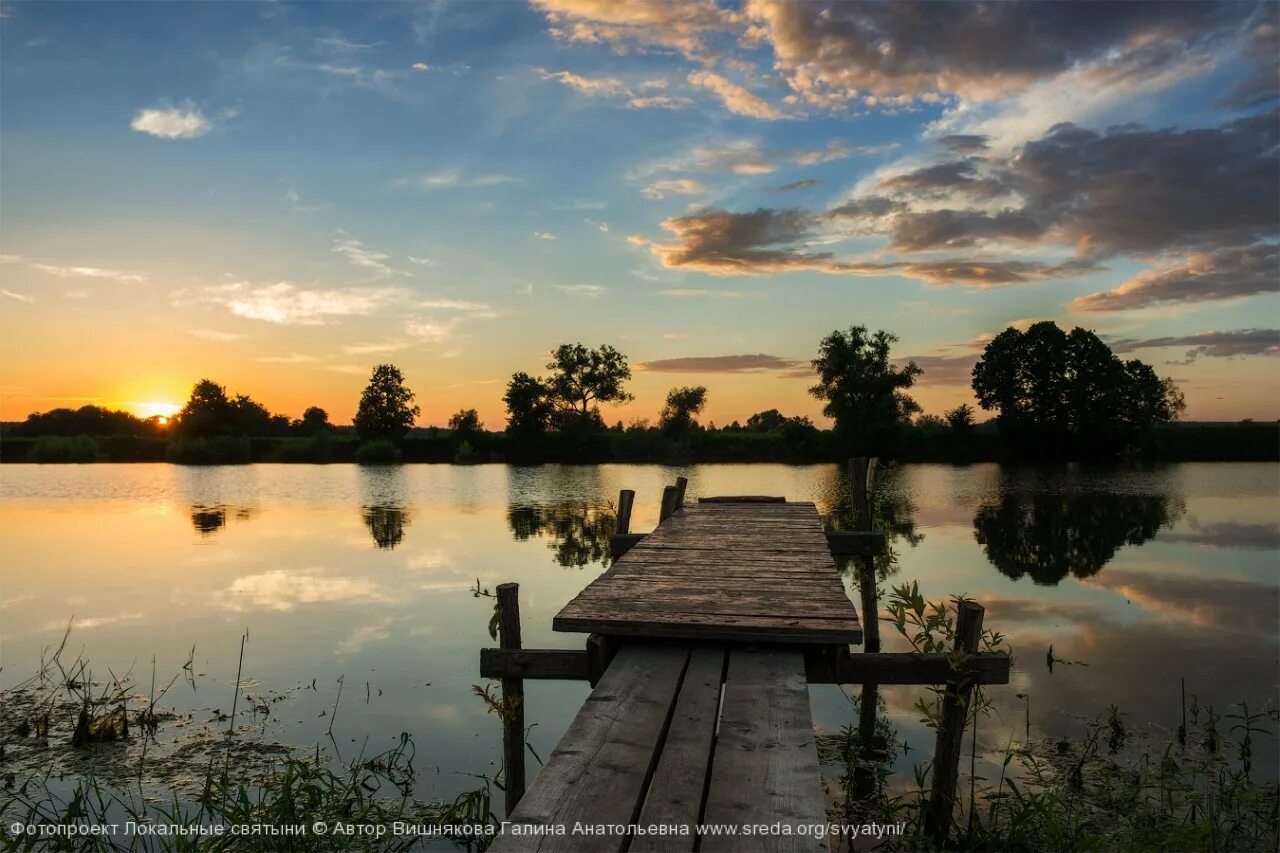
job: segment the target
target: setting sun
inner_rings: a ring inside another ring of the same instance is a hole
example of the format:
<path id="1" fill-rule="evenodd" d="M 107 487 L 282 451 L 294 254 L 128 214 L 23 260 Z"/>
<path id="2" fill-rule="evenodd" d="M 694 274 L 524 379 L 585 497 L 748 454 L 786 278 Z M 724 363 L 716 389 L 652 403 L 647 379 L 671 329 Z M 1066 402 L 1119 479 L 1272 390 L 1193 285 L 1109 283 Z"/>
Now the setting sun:
<path id="1" fill-rule="evenodd" d="M 127 404 L 137 415 L 144 418 L 159 417 L 163 422 L 167 423 L 169 419 L 181 409 L 181 405 L 170 402 L 136 402 Z"/>

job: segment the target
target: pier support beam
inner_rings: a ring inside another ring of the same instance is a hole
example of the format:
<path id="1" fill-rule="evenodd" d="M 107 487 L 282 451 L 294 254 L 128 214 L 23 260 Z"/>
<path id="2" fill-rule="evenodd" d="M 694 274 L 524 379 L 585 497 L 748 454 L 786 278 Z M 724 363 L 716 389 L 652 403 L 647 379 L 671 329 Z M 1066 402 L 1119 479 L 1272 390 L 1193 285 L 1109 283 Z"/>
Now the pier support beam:
<path id="1" fill-rule="evenodd" d="M 975 680 L 966 661 L 948 684 L 943 701 L 941 718 L 937 732 L 932 774 L 930 797 L 925 816 L 925 831 L 938 849 L 944 849 L 948 836 L 955 802 L 964 730 L 970 707 Z M 959 604 L 954 649 L 966 656 L 977 654 L 980 642 L 985 608 L 973 601 L 964 601 Z"/>
<path id="2" fill-rule="evenodd" d="M 515 677 L 502 677 L 502 685 L 504 765 L 503 770 L 506 815 L 510 815 L 524 795 L 526 782 L 525 755 L 524 696 L 523 679 Z M 499 631 L 500 647 L 505 650 L 519 650 L 522 645 L 518 596 L 519 585 L 514 582 L 497 585 L 496 593 L 499 610 Z"/>

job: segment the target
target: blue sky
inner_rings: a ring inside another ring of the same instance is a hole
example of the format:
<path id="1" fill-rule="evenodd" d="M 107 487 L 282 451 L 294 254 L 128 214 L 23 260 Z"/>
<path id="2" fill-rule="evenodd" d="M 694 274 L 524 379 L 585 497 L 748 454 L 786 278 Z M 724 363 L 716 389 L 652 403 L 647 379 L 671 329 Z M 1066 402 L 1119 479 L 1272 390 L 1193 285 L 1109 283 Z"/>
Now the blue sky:
<path id="1" fill-rule="evenodd" d="M 672 385 L 706 384 L 710 418 L 722 423 L 768 408 L 816 416 L 803 366 L 829 331 L 859 323 L 898 333 L 897 355 L 916 358 L 927 372 L 916 396 L 931 413 L 968 399 L 967 372 L 987 336 L 1039 318 L 1088 327 L 1181 382 L 1192 418 L 1280 417 L 1274 51 L 1278 7 L 1270 4 L 1000 5 L 995 7 L 843 4 L 620 4 L 599 0 L 550 0 L 528 4 L 4 3 L 0 27 L 0 289 L 5 327 L 0 417 L 88 401 L 150 412 L 178 402 L 205 375 L 295 416 L 313 402 L 345 421 L 373 364 L 389 359 L 403 368 L 431 424 L 468 405 L 499 427 L 503 384 L 514 370 L 539 371 L 558 342 L 612 343 L 632 359 L 636 401 L 606 418 L 654 417 Z"/>

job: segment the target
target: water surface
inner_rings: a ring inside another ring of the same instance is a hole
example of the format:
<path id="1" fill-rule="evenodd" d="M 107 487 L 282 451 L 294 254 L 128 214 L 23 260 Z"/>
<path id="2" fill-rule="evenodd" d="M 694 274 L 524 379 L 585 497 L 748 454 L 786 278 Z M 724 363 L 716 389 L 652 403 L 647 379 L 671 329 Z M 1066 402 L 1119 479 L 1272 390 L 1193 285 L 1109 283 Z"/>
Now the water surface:
<path id="1" fill-rule="evenodd" d="M 472 692 L 492 604 L 471 589 L 518 581 L 526 647 L 580 648 L 583 637 L 551 632 L 551 616 L 605 567 L 612 501 L 623 487 L 637 490 L 633 530 L 653 527 L 663 484 L 687 475 L 690 495 L 781 494 L 831 510 L 843 485 L 835 465 L 545 466 L 540 467 L 419 465 L 396 468 L 284 465 L 197 468 L 162 465 L 5 466 L 0 469 L 0 537 L 5 552 L 0 586 L 0 682 L 7 686 L 32 671 L 72 620 L 72 646 L 104 670 L 145 672 L 178 673 L 195 648 L 195 679 L 175 685 L 165 701 L 206 712 L 231 706 L 241 635 L 248 631 L 243 678 L 262 689 L 290 693 L 275 713 L 276 736 L 301 747 L 325 739 L 331 723 L 335 742 L 352 751 L 380 751 L 408 731 L 417 744 L 421 797 L 449 797 L 474 785 L 473 773 L 494 773 L 501 754 L 499 723 Z M 1011 685 L 992 689 L 996 713 L 983 728 L 982 746 L 998 751 L 1022 721 L 1028 696 L 1034 730 L 1045 735 L 1078 734 L 1085 721 L 1116 703 L 1132 722 L 1177 726 L 1181 680 L 1202 705 L 1276 705 L 1280 639 L 1280 465 L 1259 463 L 1125 468 L 908 465 L 893 471 L 885 487 L 894 516 L 898 564 L 887 584 L 915 578 L 929 599 L 963 592 L 986 605 L 987 625 L 1007 634 L 1016 654 Z M 588 692 L 584 683 L 530 682 L 526 690 L 532 747 L 546 756 Z M 889 718 L 913 749 L 896 763 L 900 781 L 929 756 L 933 738 L 911 706 L 922 689 L 892 686 L 881 690 Z M 847 697 L 836 687 L 812 687 L 816 723 L 827 732 L 857 718 Z M 886 651 L 907 648 L 885 625 Z M 344 687 L 337 718 L 330 720 L 341 677 Z"/>

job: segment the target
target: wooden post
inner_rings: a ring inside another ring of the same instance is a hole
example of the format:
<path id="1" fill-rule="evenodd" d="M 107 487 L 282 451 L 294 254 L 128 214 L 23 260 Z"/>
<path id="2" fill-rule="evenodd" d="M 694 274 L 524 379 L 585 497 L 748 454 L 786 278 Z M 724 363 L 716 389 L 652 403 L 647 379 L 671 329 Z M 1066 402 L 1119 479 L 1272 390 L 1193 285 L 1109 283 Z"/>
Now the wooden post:
<path id="1" fill-rule="evenodd" d="M 683 508 L 685 501 L 685 495 L 688 483 L 687 477 L 676 477 L 675 486 L 677 491 L 676 500 L 676 509 Z"/>
<path id="2" fill-rule="evenodd" d="M 660 512 L 660 524 L 672 515 L 678 508 L 676 501 L 678 491 L 676 486 L 665 486 L 663 494 Z"/>
<path id="3" fill-rule="evenodd" d="M 634 490 L 624 489 L 620 491 L 617 514 L 615 533 L 621 534 L 630 533 L 630 523 L 635 495 Z"/>
<path id="4" fill-rule="evenodd" d="M 505 809 L 508 816 L 512 814 L 525 791 L 526 775 L 525 767 L 524 718 L 524 699 L 523 680 L 519 678 L 503 678 L 501 681 L 504 707 L 503 726 Z M 521 649 L 521 637 L 518 592 L 519 586 L 515 582 L 497 585 L 496 592 L 499 609 L 499 625 L 500 645 L 501 649 Z"/>
<path id="5" fill-rule="evenodd" d="M 856 530 L 871 531 L 873 520 L 874 483 L 877 461 L 875 457 L 857 457 L 849 462 L 849 472 L 852 492 L 854 523 Z M 881 650 L 879 627 L 875 556 L 865 556 L 859 559 L 859 584 L 863 615 L 864 652 L 877 653 Z"/>
<path id="6" fill-rule="evenodd" d="M 588 636 L 586 643 L 586 649 L 588 680 L 591 687 L 595 687 L 617 651 L 617 644 L 610 636 L 593 633 Z"/>
<path id="7" fill-rule="evenodd" d="M 925 830 L 937 848 L 942 849 L 947 841 L 955 800 L 964 731 L 975 679 L 965 666 L 947 686 L 943 700 L 942 715 L 937 732 L 934 758 L 932 764 L 932 785 L 925 820 Z M 985 609 L 975 602 L 967 601 L 960 604 L 957 620 L 955 648 L 971 655 L 978 651 Z"/>

